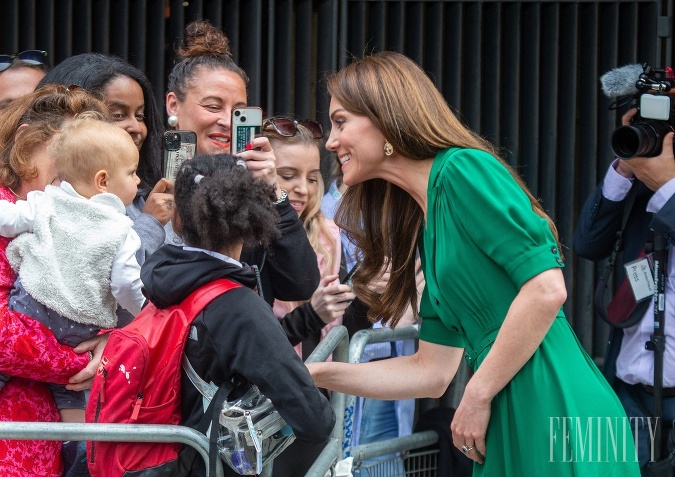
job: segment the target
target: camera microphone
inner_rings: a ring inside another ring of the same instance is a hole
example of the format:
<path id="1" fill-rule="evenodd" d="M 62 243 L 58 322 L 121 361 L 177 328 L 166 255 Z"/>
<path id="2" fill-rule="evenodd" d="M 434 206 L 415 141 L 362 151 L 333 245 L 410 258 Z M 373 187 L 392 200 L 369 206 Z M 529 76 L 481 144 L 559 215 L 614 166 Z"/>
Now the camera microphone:
<path id="1" fill-rule="evenodd" d="M 635 83 L 640 79 L 640 75 L 644 72 L 642 64 L 630 64 L 611 70 L 600 77 L 603 93 L 609 98 L 614 98 L 624 96 L 633 95 L 639 91 Z"/>

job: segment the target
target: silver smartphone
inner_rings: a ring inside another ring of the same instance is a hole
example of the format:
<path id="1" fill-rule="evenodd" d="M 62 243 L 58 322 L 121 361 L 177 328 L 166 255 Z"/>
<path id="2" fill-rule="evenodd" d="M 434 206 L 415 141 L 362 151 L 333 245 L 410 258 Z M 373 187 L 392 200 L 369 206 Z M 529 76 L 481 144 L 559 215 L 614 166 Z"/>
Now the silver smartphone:
<path id="1" fill-rule="evenodd" d="M 232 109 L 231 132 L 231 154 L 235 155 L 246 150 L 253 139 L 261 134 L 263 114 L 261 107 L 246 106 L 248 107 L 240 107 Z"/>
<path id="2" fill-rule="evenodd" d="M 185 160 L 190 159 L 195 156 L 197 140 L 196 133 L 192 131 L 183 130 L 181 131 L 171 130 L 165 132 L 163 136 L 164 170 L 164 177 L 175 181 L 177 173 L 181 165 Z"/>

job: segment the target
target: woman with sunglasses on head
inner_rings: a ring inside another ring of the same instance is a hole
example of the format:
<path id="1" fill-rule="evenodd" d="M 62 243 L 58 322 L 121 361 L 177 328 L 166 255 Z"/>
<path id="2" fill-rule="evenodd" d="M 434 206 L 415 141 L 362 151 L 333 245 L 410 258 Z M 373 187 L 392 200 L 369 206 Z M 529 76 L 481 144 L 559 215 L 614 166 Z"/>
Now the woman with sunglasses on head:
<path id="1" fill-rule="evenodd" d="M 331 326 L 339 323 L 344 311 L 354 297 L 350 286 L 338 283 L 341 255 L 341 247 L 338 228 L 332 220 L 326 218 L 320 210 L 324 189 L 320 168 L 320 149 L 323 143 L 323 130 L 320 123 L 310 120 L 297 121 L 284 117 L 274 117 L 266 120 L 263 125 L 263 135 L 268 138 L 275 152 L 279 186 L 288 192 L 288 200 L 302 222 L 310 243 L 316 252 L 321 279 L 321 283 L 308 302 L 303 303 L 274 300 L 274 310 L 276 317 L 281 318 L 294 311 L 318 317 L 313 323 L 319 327 L 309 332 L 296 349 L 302 358 L 306 359 Z"/>
<path id="2" fill-rule="evenodd" d="M 419 249 L 426 283 L 418 310 L 422 319 L 417 353 L 369 363 L 308 363 L 316 385 L 354 395 L 387 400 L 442 396 L 463 359 L 474 369 L 451 423 L 453 445 L 473 461 L 473 476 L 639 476 L 640 472 L 627 416 L 612 389 L 580 344 L 561 308 L 567 297 L 556 227 L 521 179 L 496 152 L 495 148 L 461 123 L 424 70 L 410 59 L 396 52 L 383 52 L 356 60 L 327 79 L 332 129 L 326 147 L 338 155 L 348 188 L 339 207 L 336 222 L 350 234 L 364 258 L 352 281 L 357 294 L 372 307 L 370 312 L 395 327 L 408 304 L 417 309 L 415 257 Z M 382 294 L 372 293 L 367 285 L 381 270 L 387 256 L 392 265 L 390 278 Z"/>
<path id="3" fill-rule="evenodd" d="M 0 421 L 59 422 L 59 414 L 51 394 L 44 382 L 70 384 L 73 390 L 89 389 L 107 338 L 98 337 L 74 349 L 57 343 L 49 329 L 37 321 L 8 308 L 9 295 L 16 278 L 4 252 L 10 240 L 0 236 L 0 372 L 12 376 L 0 391 Z M 57 179 L 54 162 L 47 149 L 66 121 L 78 114 L 92 111 L 105 115 L 106 109 L 104 104 L 84 91 L 71 91 L 62 86 L 50 85 L 13 101 L 0 114 L 0 199 L 14 202 L 18 199 L 26 199 L 29 192 L 43 189 Z M 38 476 L 53 477 L 62 475 L 61 441 L 48 441 L 0 440 L 0 475 L 12 477 Z M 86 351 L 94 351 L 91 361 Z"/>
<path id="4" fill-rule="evenodd" d="M 27 50 L 22 52 L 14 54 L 0 54 L 0 108 L 4 107 L 12 100 L 32 92 L 45 75 L 46 69 L 47 52 L 40 50 Z"/>
<path id="5" fill-rule="evenodd" d="M 71 89 L 77 86 L 97 95 L 104 101 L 115 124 L 127 131 L 136 145 L 140 154 L 138 174 L 142 181 L 136 197 L 131 205 L 127 207 L 127 215 L 134 221 L 134 230 L 141 236 L 142 247 L 137 253 L 138 262 L 142 265 L 146 258 L 164 243 L 166 235 L 164 228 L 170 220 L 173 197 L 173 182 L 162 177 L 161 137 L 162 133 L 162 124 L 150 82 L 142 71 L 120 58 L 97 53 L 87 53 L 70 57 L 57 65 L 46 75 L 41 84 L 53 84 L 72 85 Z"/>
<path id="6" fill-rule="evenodd" d="M 197 136 L 197 154 L 230 153 L 231 112 L 234 107 L 247 105 L 247 75 L 232 59 L 229 47 L 229 41 L 222 31 L 205 21 L 200 20 L 188 24 L 184 32 L 183 46 L 179 48 L 177 61 L 169 76 L 166 106 L 170 124 L 177 129 L 194 131 Z M 315 253 L 308 240 L 301 222 L 287 199 L 287 193 L 278 184 L 275 164 L 276 158 L 269 141 L 266 137 L 256 137 L 247 150 L 237 155 L 243 159 L 254 178 L 268 183 L 274 187 L 277 198 L 276 207 L 280 217 L 278 225 L 281 235 L 266 248 L 260 247 L 246 248 L 242 254 L 242 260 L 250 265 L 256 265 L 260 270 L 261 287 L 266 301 L 272 305 L 274 298 L 289 301 L 307 300 L 318 286 L 320 277 Z"/>

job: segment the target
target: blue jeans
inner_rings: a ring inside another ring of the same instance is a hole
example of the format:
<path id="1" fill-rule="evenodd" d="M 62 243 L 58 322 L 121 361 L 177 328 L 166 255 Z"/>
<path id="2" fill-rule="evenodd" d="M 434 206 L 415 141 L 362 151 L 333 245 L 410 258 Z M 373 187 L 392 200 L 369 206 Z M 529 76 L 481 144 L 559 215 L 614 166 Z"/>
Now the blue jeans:
<path id="1" fill-rule="evenodd" d="M 653 411 L 653 396 L 649 393 L 640 385 L 632 386 L 619 380 L 616 391 L 617 395 L 623 406 L 629 419 L 635 442 L 638 459 L 641 468 L 646 466 L 652 459 L 652 440 L 651 435 L 654 431 L 652 427 L 650 434 L 650 426 L 654 427 L 645 416 L 645 409 L 650 415 Z M 671 426 L 675 420 L 675 397 L 664 397 L 663 399 L 661 424 L 663 424 L 662 431 L 662 440 L 666 439 Z M 641 402 L 640 404 L 636 401 L 636 393 Z"/>
<path id="2" fill-rule="evenodd" d="M 370 399 L 364 399 L 359 437 L 359 444 L 366 444 L 398 437 L 399 433 L 398 421 L 395 406 L 395 401 L 389 401 Z M 375 464 L 384 465 L 383 461 L 393 461 L 389 464 L 387 464 L 386 475 L 393 477 L 404 477 L 405 473 L 403 461 L 394 454 L 383 456 L 367 460 L 363 462 L 363 468 L 359 475 L 362 477 L 370 477 L 367 467 Z M 385 475 L 380 472 L 378 475 Z"/>

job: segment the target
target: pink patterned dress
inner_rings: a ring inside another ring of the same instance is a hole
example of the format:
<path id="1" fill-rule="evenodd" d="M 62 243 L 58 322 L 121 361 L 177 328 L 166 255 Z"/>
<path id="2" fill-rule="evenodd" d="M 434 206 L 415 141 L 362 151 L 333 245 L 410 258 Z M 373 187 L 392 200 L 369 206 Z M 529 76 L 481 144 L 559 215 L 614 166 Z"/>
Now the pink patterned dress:
<path id="1" fill-rule="evenodd" d="M 59 415 L 50 392 L 42 382 L 67 383 L 68 379 L 88 364 L 88 356 L 75 354 L 71 348 L 57 343 L 51 331 L 38 322 L 24 315 L 8 310 L 7 306 L 9 294 L 16 277 L 5 256 L 5 250 L 10 240 L 0 236 L 0 372 L 13 376 L 0 391 L 0 421 L 59 422 Z M 0 477 L 58 476 L 62 474 L 61 441 L 32 441 L 0 440 Z M 15 201 L 13 194 L 7 189 L 0 186 L 0 200 Z"/>

